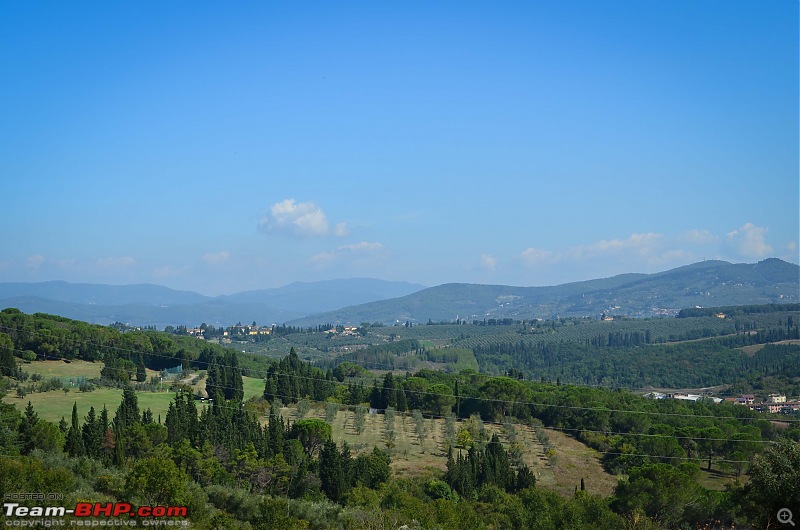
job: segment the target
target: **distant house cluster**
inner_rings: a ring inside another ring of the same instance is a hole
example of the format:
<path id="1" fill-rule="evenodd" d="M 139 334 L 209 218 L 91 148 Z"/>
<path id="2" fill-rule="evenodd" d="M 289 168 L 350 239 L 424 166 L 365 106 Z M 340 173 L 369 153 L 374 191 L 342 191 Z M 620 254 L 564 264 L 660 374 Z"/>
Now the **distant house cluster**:
<path id="1" fill-rule="evenodd" d="M 748 409 L 760 412 L 766 412 L 774 414 L 792 414 L 800 411 L 800 399 L 787 400 L 786 395 L 774 394 L 770 394 L 767 399 L 761 402 L 757 402 L 755 396 L 747 394 L 739 397 L 731 398 L 725 398 L 725 401 L 748 407 Z"/>
<path id="2" fill-rule="evenodd" d="M 173 331 L 177 334 L 186 335 L 208 340 L 218 339 L 222 342 L 228 343 L 233 339 L 238 340 L 255 338 L 269 336 L 273 330 L 272 326 L 244 325 L 238 324 L 224 328 L 215 328 L 211 326 L 202 325 L 198 327 L 189 328 L 180 326 Z"/>
<path id="3" fill-rule="evenodd" d="M 673 399 L 696 402 L 699 401 L 709 401 L 715 403 L 720 403 L 723 401 L 721 398 L 713 397 L 709 395 L 702 395 L 679 392 L 673 393 L 650 392 L 644 396 L 654 399 Z"/>
<path id="4" fill-rule="evenodd" d="M 765 401 L 756 401 L 756 396 L 751 394 L 743 394 L 737 397 L 729 397 L 723 398 L 713 397 L 709 395 L 702 395 L 679 392 L 671 393 L 649 392 L 643 396 L 655 399 L 673 399 L 696 402 L 699 401 L 707 401 L 715 403 L 728 403 L 745 406 L 750 410 L 774 414 L 792 414 L 800 412 L 800 399 L 788 400 L 785 395 L 775 394 L 770 394 Z"/>
<path id="5" fill-rule="evenodd" d="M 230 327 L 223 332 L 223 337 L 236 337 L 247 336 L 251 337 L 269 335 L 272 333 L 272 326 L 244 325 L 239 324 Z"/>
<path id="6" fill-rule="evenodd" d="M 359 334 L 359 328 L 354 326 L 340 326 L 342 325 L 331 328 L 325 331 L 325 333 L 330 334 L 336 334 L 344 336 L 355 336 Z"/>

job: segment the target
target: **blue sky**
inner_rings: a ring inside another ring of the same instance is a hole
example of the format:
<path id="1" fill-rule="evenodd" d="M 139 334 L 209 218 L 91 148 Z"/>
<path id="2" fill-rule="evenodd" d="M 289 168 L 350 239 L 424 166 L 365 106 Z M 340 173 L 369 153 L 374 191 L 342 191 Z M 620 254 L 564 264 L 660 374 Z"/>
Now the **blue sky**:
<path id="1" fill-rule="evenodd" d="M 0 6 L 0 174 L 2 182 L 0 281 L 150 282 L 214 295 L 312 280 L 364 276 L 434 285 L 447 282 L 547 285 L 630 272 L 654 272 L 710 258 L 749 263 L 773 256 L 798 263 L 798 3 L 793 1 L 616 1 L 488 2 L 216 2 L 3 2 Z"/>

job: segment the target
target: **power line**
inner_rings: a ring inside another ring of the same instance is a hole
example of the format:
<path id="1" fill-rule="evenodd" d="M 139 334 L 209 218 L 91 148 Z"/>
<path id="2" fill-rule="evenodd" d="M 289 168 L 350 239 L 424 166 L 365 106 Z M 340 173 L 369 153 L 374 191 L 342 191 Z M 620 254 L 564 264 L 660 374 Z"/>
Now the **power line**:
<path id="1" fill-rule="evenodd" d="M 605 407 L 587 407 L 571 405 L 564 405 L 549 403 L 498 399 L 494 398 L 462 396 L 461 400 L 473 400 L 481 402 L 502 403 L 513 406 L 518 405 L 534 406 L 573 410 L 600 412 L 636 414 L 658 416 L 695 418 L 746 421 L 753 421 L 761 418 L 745 417 L 731 417 L 711 415 L 693 414 L 653 411 L 646 411 L 619 409 L 613 409 Z M 211 363 L 188 359 L 184 359 L 179 357 L 112 346 L 107 346 L 84 340 L 83 342 L 104 348 L 129 353 L 139 354 L 190 362 L 209 365 Z M 285 374 L 300 379 L 318 381 L 345 386 L 350 384 L 334 380 L 291 374 Z M 19 330 L 0 325 L 0 329 L 6 329 L 40 336 L 45 334 L 28 330 Z M 441 395 L 436 393 L 404 389 L 405 392 L 421 395 Z M 789 423 L 800 422 L 800 419 L 783 419 L 777 420 L 769 418 L 762 418 L 769 421 L 779 421 Z M 217 363 L 218 367 L 233 368 L 242 368 Z M 261 371 L 247 370 L 251 372 L 269 375 L 269 371 Z M 69 340 L 75 343 L 79 343 L 79 339 L 65 338 L 61 340 Z"/>
<path id="2" fill-rule="evenodd" d="M 606 431 L 576 428 L 545 427 L 549 429 L 564 432 L 579 432 L 601 434 L 607 436 L 632 436 L 662 438 L 680 439 L 684 439 L 696 441 L 711 441 L 745 443 L 772 444 L 775 442 L 768 440 L 753 440 L 737 438 L 714 438 L 670 435 L 665 434 L 623 432 Z M 330 402 L 309 398 L 300 398 L 303 400 L 314 403 L 327 404 Z M 429 418 L 447 419 L 447 415 L 425 414 L 423 415 Z M 238 410 L 242 407 L 234 407 L 223 405 L 216 405 L 219 407 L 234 410 Z M 236 388 L 222 385 L 214 385 L 216 388 L 236 390 Z M 370 407 L 371 410 L 385 413 L 388 409 Z M 349 408 L 354 408 L 362 405 L 342 404 L 337 405 Z M 484 423 L 499 425 L 505 425 L 502 422 L 484 421 Z M 409 412 L 399 411 L 393 409 L 396 413 L 408 416 Z M 294 396 L 277 395 L 278 398 L 285 398 L 294 399 Z M 109 368 L 113 370 L 127 371 L 125 369 L 119 368 Z M 324 379 L 314 379 L 330 383 L 334 382 Z M 58 360 L 69 360 L 64 358 L 58 358 Z M 434 393 L 427 393 L 425 394 L 438 395 Z M 343 386 L 344 383 L 335 382 Z M 178 392 L 183 392 L 179 388 Z"/>

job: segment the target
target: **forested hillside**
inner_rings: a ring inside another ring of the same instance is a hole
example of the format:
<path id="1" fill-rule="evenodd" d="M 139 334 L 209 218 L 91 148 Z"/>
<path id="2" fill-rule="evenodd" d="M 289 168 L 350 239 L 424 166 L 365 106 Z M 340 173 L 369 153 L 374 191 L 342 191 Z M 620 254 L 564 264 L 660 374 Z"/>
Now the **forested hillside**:
<path id="1" fill-rule="evenodd" d="M 731 318 L 685 315 L 680 319 L 620 323 L 615 332 L 597 332 L 610 322 L 557 320 L 538 322 L 490 321 L 459 325 L 406 326 L 396 331 L 403 336 L 338 357 L 332 366 L 319 368 L 301 360 L 294 350 L 282 359 L 245 355 L 196 339 L 149 331 L 121 331 L 46 315 L 25 315 L 9 308 L 0 313 L 0 343 L 5 389 L 20 389 L 27 378 L 25 359 L 83 360 L 103 363 L 99 379 L 82 382 L 81 391 L 92 392 L 95 384 L 122 387 L 122 399 L 114 414 L 108 408 L 81 410 L 66 402 L 60 426 L 41 419 L 29 402 L 24 411 L 2 403 L 3 491 L 30 491 L 46 480 L 50 490 L 85 499 L 112 499 L 188 507 L 188 518 L 200 528 L 382 527 L 391 520 L 430 526 L 533 528 L 537 527 L 620 528 L 636 518 L 648 518 L 667 528 L 715 520 L 762 525 L 780 503 L 796 502 L 790 489 L 771 487 L 775 459 L 799 459 L 800 419 L 784 418 L 778 424 L 762 414 L 734 405 L 644 399 L 626 391 L 564 384 L 562 379 L 547 383 L 527 380 L 526 373 L 538 371 L 530 358 L 546 366 L 566 353 L 588 357 L 575 364 L 591 371 L 590 352 L 604 349 L 601 369 L 621 372 L 627 355 L 638 349 L 652 358 L 700 355 L 725 374 L 715 351 L 735 351 L 740 345 L 792 340 L 797 331 L 795 306 L 727 309 Z M 597 451 L 606 470 L 621 477 L 614 496 L 607 498 L 580 491 L 571 499 L 543 490 L 525 462 L 525 447 L 518 444 L 515 424 L 532 430 L 554 460 L 560 449 L 549 442 L 545 429 L 560 430 Z M 445 471 L 391 480 L 395 414 L 411 420 L 420 442 L 428 435 L 427 421 L 445 421 L 440 442 L 449 454 Z M 415 357 L 432 362 L 464 362 L 471 354 L 473 359 L 507 359 L 510 377 L 486 375 L 471 369 L 448 373 L 431 369 L 372 377 L 357 361 Z M 211 399 L 198 405 L 193 385 L 174 382 L 175 395 L 163 417 L 139 406 L 139 397 L 157 389 L 145 381 L 147 372 L 173 366 L 204 380 L 203 394 Z M 387 418 L 383 442 L 356 450 L 334 442 L 330 421 L 341 408 L 352 411 L 354 432 L 361 432 L 368 409 Z M 769 344 L 741 361 L 745 369 L 797 379 L 799 345 Z M 698 482 L 701 472 L 747 476 L 747 481 L 723 492 L 709 490 Z M 244 402 L 242 374 L 263 378 L 263 393 Z M 316 336 L 325 332 L 285 328 L 282 340 Z M 303 417 L 309 406 L 325 406 L 325 419 Z M 297 409 L 292 423 L 279 412 L 286 403 Z M 488 345 L 465 348 L 472 332 Z M 452 334 L 458 329 L 460 334 L 437 346 L 431 339 Z M 502 438 L 484 428 L 486 424 L 502 425 Z M 564 330 L 581 339 L 553 341 Z M 706 326 L 705 339 L 694 339 L 698 325 Z M 508 332 L 520 337 L 516 343 L 504 342 Z M 638 370 L 652 369 L 637 360 Z M 610 361 L 619 352 L 619 366 Z M 275 510 L 284 502 L 289 511 Z"/>

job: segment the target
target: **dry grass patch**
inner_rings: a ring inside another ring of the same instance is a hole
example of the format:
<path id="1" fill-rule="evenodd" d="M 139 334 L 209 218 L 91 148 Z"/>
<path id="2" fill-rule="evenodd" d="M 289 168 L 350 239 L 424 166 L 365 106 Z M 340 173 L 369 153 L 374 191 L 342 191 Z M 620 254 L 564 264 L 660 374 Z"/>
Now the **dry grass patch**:
<path id="1" fill-rule="evenodd" d="M 90 362 L 78 360 L 67 362 L 59 360 L 55 361 L 34 361 L 23 365 L 23 370 L 30 374 L 40 374 L 45 379 L 56 377 L 60 378 L 73 377 L 84 377 L 88 379 L 99 378 L 103 363 L 99 362 Z"/>
<path id="2" fill-rule="evenodd" d="M 553 467 L 547 466 L 548 472 L 543 471 L 541 484 L 551 488 L 566 496 L 573 496 L 576 486 L 580 487 L 580 482 L 582 477 L 589 493 L 607 496 L 612 494 L 617 484 L 617 477 L 606 472 L 600 461 L 601 454 L 562 432 L 545 429 L 551 443 L 556 451 L 556 463 Z"/>
<path id="3" fill-rule="evenodd" d="M 532 428 L 521 424 L 515 424 L 518 442 L 524 451 L 523 460 L 536 475 L 538 484 L 566 496 L 572 496 L 582 477 L 588 492 L 605 496 L 612 495 L 618 479 L 604 470 L 600 462 L 601 454 L 559 431 L 544 429 L 556 451 L 556 463 L 552 466 Z M 420 444 L 414 419 L 408 414 L 396 413 L 394 420 L 395 437 L 392 450 L 392 469 L 395 477 L 428 476 L 445 471 L 447 456 L 445 442 L 445 419 L 424 419 L 427 433 Z M 347 442 L 353 454 L 371 451 L 375 446 L 386 450 L 388 441 L 384 414 L 366 414 L 363 431 L 360 435 L 355 431 L 354 410 L 342 407 L 337 413 L 332 425 L 334 440 L 338 443 Z M 488 439 L 496 432 L 504 444 L 509 443 L 500 424 L 484 423 Z M 325 405 L 315 404 L 305 417 L 325 419 Z M 296 421 L 295 406 L 280 409 L 285 420 Z M 456 432 L 462 427 L 463 421 L 457 421 Z"/>

